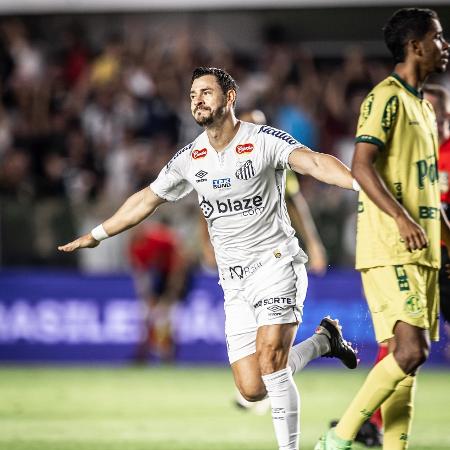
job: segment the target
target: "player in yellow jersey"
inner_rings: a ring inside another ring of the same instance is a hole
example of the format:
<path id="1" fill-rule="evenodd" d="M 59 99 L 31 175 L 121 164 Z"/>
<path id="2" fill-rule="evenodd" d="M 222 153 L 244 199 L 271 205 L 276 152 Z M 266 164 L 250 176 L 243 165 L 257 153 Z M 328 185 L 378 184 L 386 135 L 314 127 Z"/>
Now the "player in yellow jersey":
<path id="1" fill-rule="evenodd" d="M 335 427 L 328 431 L 315 446 L 316 450 L 351 449 L 353 440 L 362 423 L 381 405 L 384 423 L 384 450 L 402 450 L 407 449 L 412 415 L 416 371 L 427 359 L 431 340 L 438 340 L 438 295 L 437 280 L 440 261 L 440 234 L 450 249 L 450 230 L 441 218 L 437 166 L 438 140 L 436 130 L 436 121 L 431 104 L 423 98 L 421 90 L 429 74 L 445 71 L 449 56 L 449 45 L 444 38 L 441 25 L 436 13 L 428 9 L 407 8 L 397 11 L 389 20 L 384 29 L 385 41 L 395 60 L 394 72 L 371 91 L 362 105 L 357 131 L 355 152 L 352 167 L 353 174 L 362 187 L 359 199 L 356 268 L 361 271 L 364 289 L 372 315 L 377 342 L 388 342 L 390 353 L 370 371 L 367 379 Z"/>

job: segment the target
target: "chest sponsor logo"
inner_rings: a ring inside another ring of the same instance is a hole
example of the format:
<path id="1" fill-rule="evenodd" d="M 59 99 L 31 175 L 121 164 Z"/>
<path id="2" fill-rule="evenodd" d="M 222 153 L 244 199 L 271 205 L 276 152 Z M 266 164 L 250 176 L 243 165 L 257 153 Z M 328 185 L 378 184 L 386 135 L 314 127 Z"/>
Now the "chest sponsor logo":
<path id="1" fill-rule="evenodd" d="M 213 213 L 214 212 L 214 208 L 212 204 L 204 197 L 200 203 L 199 206 L 205 218 L 209 218 Z"/>
<path id="2" fill-rule="evenodd" d="M 224 215 L 235 212 L 241 212 L 241 216 L 250 216 L 262 214 L 264 210 L 263 200 L 261 196 L 257 195 L 253 197 L 240 199 L 225 199 L 222 201 L 216 200 L 214 204 L 212 203 L 203 196 L 202 200 L 199 205 L 205 217 L 208 218 L 216 211 L 220 215 Z"/>
<path id="3" fill-rule="evenodd" d="M 291 306 L 295 305 L 295 299 L 287 297 L 273 297 L 269 298 L 263 299 L 255 303 L 255 309 L 261 307 L 268 307 L 272 311 L 278 311 L 282 310 L 284 306 Z"/>
<path id="4" fill-rule="evenodd" d="M 207 181 L 206 177 L 207 173 L 206 171 L 200 170 L 195 175 L 197 184 L 198 183 Z"/>
<path id="5" fill-rule="evenodd" d="M 230 266 L 229 268 L 229 272 L 231 279 L 242 279 L 247 277 L 255 272 L 260 268 L 262 267 L 262 262 L 257 262 L 248 266 Z"/>
<path id="6" fill-rule="evenodd" d="M 214 179 L 213 182 L 213 188 L 216 189 L 222 189 L 231 188 L 231 178 L 224 178 L 220 179 Z"/>
<path id="7" fill-rule="evenodd" d="M 204 158 L 207 154 L 207 149 L 205 148 L 201 149 L 197 149 L 193 150 L 192 154 L 192 158 L 196 160 L 202 158 Z"/>
<path id="8" fill-rule="evenodd" d="M 249 143 L 245 144 L 242 144 L 237 146 L 236 149 L 236 153 L 240 155 L 248 153 L 251 153 L 254 149 L 254 148 L 253 144 Z"/>
<path id="9" fill-rule="evenodd" d="M 434 155 L 424 159 L 420 160 L 416 162 L 417 174 L 417 185 L 420 190 L 423 190 L 426 186 L 427 182 L 432 185 L 438 181 L 438 170 L 437 161 Z"/>
<path id="10" fill-rule="evenodd" d="M 247 161 L 243 163 L 240 167 L 235 173 L 236 178 L 240 179 L 241 180 L 247 180 L 253 178 L 255 175 L 255 171 L 251 160 L 247 160 Z"/>

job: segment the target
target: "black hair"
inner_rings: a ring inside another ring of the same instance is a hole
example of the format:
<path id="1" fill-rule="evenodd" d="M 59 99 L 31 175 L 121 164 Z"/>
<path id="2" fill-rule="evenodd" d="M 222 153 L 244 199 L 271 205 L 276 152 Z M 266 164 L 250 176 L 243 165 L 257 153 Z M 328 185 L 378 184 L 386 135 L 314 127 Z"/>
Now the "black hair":
<path id="1" fill-rule="evenodd" d="M 225 95 L 229 90 L 233 90 L 237 93 L 238 86 L 235 80 L 225 71 L 223 69 L 211 67 L 197 67 L 193 72 L 191 82 L 200 77 L 208 75 L 212 75 L 216 77 L 217 81 L 221 88 Z"/>
<path id="2" fill-rule="evenodd" d="M 405 61 L 405 46 L 410 39 L 422 40 L 429 30 L 433 19 L 439 20 L 436 12 L 430 9 L 410 8 L 404 8 L 395 12 L 388 21 L 383 29 L 385 42 L 388 48 L 392 53 L 395 63 L 399 63 Z"/>

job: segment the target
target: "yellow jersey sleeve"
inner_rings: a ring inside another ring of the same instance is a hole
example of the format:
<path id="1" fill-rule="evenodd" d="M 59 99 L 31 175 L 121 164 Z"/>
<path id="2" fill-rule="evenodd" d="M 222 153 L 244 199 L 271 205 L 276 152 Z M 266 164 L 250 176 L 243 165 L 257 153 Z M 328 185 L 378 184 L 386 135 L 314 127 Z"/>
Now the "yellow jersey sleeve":
<path id="1" fill-rule="evenodd" d="M 378 86 L 368 94 L 361 106 L 356 135 L 356 142 L 365 142 L 374 144 L 383 149 L 389 141 L 395 128 L 399 110 L 399 98 L 396 91 L 389 86 Z"/>
<path id="2" fill-rule="evenodd" d="M 286 194 L 290 196 L 294 196 L 300 189 L 300 187 L 298 179 L 296 175 L 293 171 L 289 170 L 287 170 L 286 179 Z"/>

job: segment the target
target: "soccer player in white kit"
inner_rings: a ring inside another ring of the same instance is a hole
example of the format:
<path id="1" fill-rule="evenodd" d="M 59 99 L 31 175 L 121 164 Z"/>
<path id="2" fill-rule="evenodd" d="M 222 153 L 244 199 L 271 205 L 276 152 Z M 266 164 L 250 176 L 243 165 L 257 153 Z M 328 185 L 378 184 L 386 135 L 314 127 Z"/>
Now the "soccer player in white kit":
<path id="1" fill-rule="evenodd" d="M 192 116 L 205 130 L 193 142 L 177 152 L 162 170 L 156 180 L 149 186 L 129 197 L 113 216 L 87 234 L 63 246 L 59 250 L 69 252 L 81 248 L 97 246 L 101 240 L 119 233 L 141 222 L 164 202 L 179 200 L 195 189 L 198 195 L 199 205 L 206 219 L 217 262 L 225 300 L 225 328 L 229 359 L 237 387 L 246 400 L 257 401 L 269 395 L 275 432 L 280 450 L 297 450 L 299 445 L 299 394 L 292 375 L 313 359 L 322 356 L 338 357 L 349 369 L 357 366 L 355 351 L 343 338 L 337 321 L 325 317 L 313 336 L 292 348 L 293 341 L 302 318 L 302 310 L 307 288 L 306 255 L 300 248 L 287 213 L 284 199 L 285 169 L 289 167 L 298 173 L 310 175 L 323 182 L 349 189 L 358 188 L 346 166 L 332 156 L 312 151 L 281 130 L 237 120 L 234 112 L 238 86 L 229 74 L 218 68 L 196 68 L 193 73 L 190 95 Z"/>

